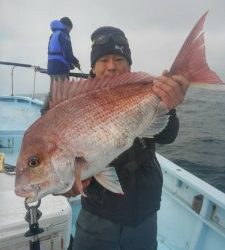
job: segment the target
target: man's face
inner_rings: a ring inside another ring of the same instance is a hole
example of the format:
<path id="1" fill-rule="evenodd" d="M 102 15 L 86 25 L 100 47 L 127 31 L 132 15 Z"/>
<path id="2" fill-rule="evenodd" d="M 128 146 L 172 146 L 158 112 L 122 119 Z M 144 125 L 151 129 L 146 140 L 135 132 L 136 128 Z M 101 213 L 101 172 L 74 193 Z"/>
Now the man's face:
<path id="1" fill-rule="evenodd" d="M 92 70 L 94 70 L 93 71 L 97 77 L 101 76 L 118 74 L 119 73 L 125 73 L 130 71 L 130 66 L 127 60 L 122 56 L 121 56 L 113 54 L 111 55 L 107 55 L 102 57 L 97 60 Z"/>

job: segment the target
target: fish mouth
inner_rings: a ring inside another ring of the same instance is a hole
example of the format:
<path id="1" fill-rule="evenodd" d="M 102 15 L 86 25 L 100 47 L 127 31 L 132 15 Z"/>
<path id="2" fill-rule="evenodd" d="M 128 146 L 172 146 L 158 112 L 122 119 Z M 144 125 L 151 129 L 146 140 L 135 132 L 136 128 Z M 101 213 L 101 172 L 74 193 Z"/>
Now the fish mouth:
<path id="1" fill-rule="evenodd" d="M 32 202 L 38 200 L 40 192 L 41 189 L 40 184 L 36 184 L 34 185 L 29 185 L 20 187 L 16 187 L 15 190 L 16 195 L 21 196 L 19 197 L 27 198 L 27 202 Z"/>
<path id="2" fill-rule="evenodd" d="M 37 201 L 39 200 L 50 193 L 50 192 L 42 190 L 40 186 L 41 185 L 32 185 L 32 188 L 31 186 L 27 186 L 20 188 L 16 188 L 15 191 L 16 195 L 20 196 L 21 197 L 26 198 L 26 202 L 28 203 L 32 203 Z"/>
<path id="3" fill-rule="evenodd" d="M 30 185 L 25 185 L 21 187 L 22 186 L 16 186 L 15 191 L 16 195 L 20 196 L 21 197 L 26 198 L 28 204 L 29 203 L 35 202 L 37 201 L 45 196 L 49 194 L 58 195 L 68 191 L 71 187 L 71 185 L 67 183 L 61 182 L 57 184 L 59 185 L 47 189 L 47 190 L 43 188 L 43 183 L 38 183 Z"/>

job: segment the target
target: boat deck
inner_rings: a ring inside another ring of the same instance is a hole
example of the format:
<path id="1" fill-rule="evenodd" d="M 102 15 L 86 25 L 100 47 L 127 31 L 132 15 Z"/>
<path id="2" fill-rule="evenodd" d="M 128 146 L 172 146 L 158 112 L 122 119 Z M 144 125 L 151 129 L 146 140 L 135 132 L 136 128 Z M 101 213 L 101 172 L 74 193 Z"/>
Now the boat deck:
<path id="1" fill-rule="evenodd" d="M 24 131 L 24 128 L 26 128 L 30 126 L 40 115 L 40 107 L 41 101 L 37 100 L 33 100 L 33 102 L 30 98 L 22 97 L 11 97 L 5 96 L 7 97 L 0 97 L 0 113 L 1 125 L 0 132 L 5 131 L 16 131 L 14 130 L 20 131 L 18 130 Z"/>
<path id="2" fill-rule="evenodd" d="M 33 100 L 28 97 L 11 97 L 5 96 L 7 97 L 0 97 L 0 147 L 0 151 L 5 154 L 6 162 L 8 164 L 15 164 L 18 154 L 19 148 L 20 150 L 21 139 L 24 133 L 24 128 L 28 128 L 40 115 L 40 108 L 41 102 L 38 100 Z"/>

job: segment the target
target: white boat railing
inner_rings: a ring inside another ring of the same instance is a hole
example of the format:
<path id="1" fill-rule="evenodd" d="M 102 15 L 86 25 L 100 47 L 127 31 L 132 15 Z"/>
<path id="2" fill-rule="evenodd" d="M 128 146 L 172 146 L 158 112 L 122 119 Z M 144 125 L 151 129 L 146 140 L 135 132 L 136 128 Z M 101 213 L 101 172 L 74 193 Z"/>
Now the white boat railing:
<path id="1" fill-rule="evenodd" d="M 11 62 L 0 61 L 0 65 L 12 66 L 11 67 L 11 96 L 14 96 L 14 71 L 16 67 L 30 68 L 31 69 L 34 71 L 33 80 L 33 86 L 32 95 L 32 99 L 34 99 L 35 95 L 36 88 L 35 90 L 36 84 L 36 75 L 37 71 L 39 73 L 47 74 L 47 70 L 39 66 L 29 65 L 31 64 L 26 64 Z M 80 78 L 87 78 L 88 76 L 88 74 L 82 73 L 69 73 L 70 76 L 72 76 Z"/>

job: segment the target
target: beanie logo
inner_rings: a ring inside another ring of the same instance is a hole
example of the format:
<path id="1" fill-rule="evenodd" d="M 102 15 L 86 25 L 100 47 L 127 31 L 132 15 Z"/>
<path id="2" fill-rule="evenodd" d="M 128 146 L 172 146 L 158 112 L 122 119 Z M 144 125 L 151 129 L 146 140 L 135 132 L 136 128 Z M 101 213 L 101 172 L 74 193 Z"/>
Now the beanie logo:
<path id="1" fill-rule="evenodd" d="M 124 54 L 123 49 L 125 48 L 123 46 L 115 45 L 115 50 L 120 50 L 122 54 Z"/>

